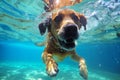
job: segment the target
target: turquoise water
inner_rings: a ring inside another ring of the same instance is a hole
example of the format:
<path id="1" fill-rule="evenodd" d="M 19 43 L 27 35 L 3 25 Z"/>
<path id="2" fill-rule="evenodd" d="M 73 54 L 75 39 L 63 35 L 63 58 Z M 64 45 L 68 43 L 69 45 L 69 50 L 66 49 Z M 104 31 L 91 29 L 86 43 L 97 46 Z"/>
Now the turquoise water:
<path id="1" fill-rule="evenodd" d="M 44 49 L 44 45 L 43 47 L 39 47 L 34 44 L 38 43 L 42 43 L 45 39 L 46 41 L 45 34 L 44 36 L 40 36 L 39 32 L 38 27 L 37 25 L 48 16 L 48 12 L 44 17 L 43 13 L 45 13 L 44 8 L 43 10 L 44 4 L 41 0 L 33 0 L 35 1 L 29 0 L 0 0 L 0 80 L 83 80 L 81 76 L 79 74 L 78 64 L 70 59 L 71 58 L 67 58 L 62 62 L 58 63 L 59 70 L 60 70 L 57 76 L 52 78 L 47 75 L 45 70 L 46 70 L 41 58 L 41 55 Z M 85 58 L 88 68 L 88 80 L 120 80 L 120 1 L 118 0 L 83 0 L 83 2 L 79 4 L 77 4 L 68 8 L 74 9 L 74 10 L 83 14 L 87 17 L 88 24 L 87 25 L 87 30 L 85 31 L 82 29 L 80 33 L 80 37 L 78 41 L 78 44 L 76 48 L 76 52 L 81 56 Z"/>

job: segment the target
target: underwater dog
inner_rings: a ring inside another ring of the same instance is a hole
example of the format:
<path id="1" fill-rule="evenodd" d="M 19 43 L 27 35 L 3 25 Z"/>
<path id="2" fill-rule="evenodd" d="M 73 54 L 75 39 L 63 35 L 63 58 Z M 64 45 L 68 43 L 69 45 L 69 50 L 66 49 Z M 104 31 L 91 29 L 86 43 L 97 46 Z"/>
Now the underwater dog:
<path id="1" fill-rule="evenodd" d="M 42 21 L 39 25 L 40 34 L 43 35 L 46 31 L 47 30 L 48 32 L 47 37 L 47 41 L 45 49 L 42 55 L 42 58 L 44 62 L 46 65 L 46 70 L 48 75 L 53 76 L 57 75 L 58 71 L 59 71 L 58 67 L 57 62 L 61 61 L 65 58 L 69 56 L 70 57 L 74 60 L 78 62 L 80 71 L 80 75 L 85 79 L 87 79 L 88 76 L 86 75 L 88 74 L 87 67 L 85 61 L 82 57 L 78 56 L 78 55 L 75 50 L 76 43 L 75 43 L 79 36 L 79 30 L 81 29 L 82 25 L 86 31 L 86 27 L 87 21 L 84 15 L 78 13 L 70 9 L 63 9 L 52 13 L 52 15 L 43 22 Z"/>
<path id="2" fill-rule="evenodd" d="M 73 5 L 82 1 L 83 0 L 42 0 L 46 3 L 45 8 L 46 12 L 52 12 L 52 14 L 42 22 L 39 25 L 40 34 L 43 35 L 44 35 L 46 31 L 48 32 L 47 35 L 47 40 L 44 52 L 43 51 L 42 58 L 43 60 L 46 65 L 46 71 L 49 76 L 56 76 L 59 71 L 57 62 L 64 60 L 66 57 L 70 57 L 74 60 L 78 62 L 80 73 L 80 74 L 83 78 L 87 80 L 88 76 L 88 73 L 86 64 L 84 58 L 81 57 L 76 53 L 75 48 L 76 44 L 76 40 L 77 40 L 80 34 L 79 33 L 80 30 L 82 26 L 83 26 L 86 31 L 86 27 L 87 21 L 84 15 L 81 14 L 74 11 L 75 10 L 67 9 L 58 9 L 65 6 L 69 6 Z"/>

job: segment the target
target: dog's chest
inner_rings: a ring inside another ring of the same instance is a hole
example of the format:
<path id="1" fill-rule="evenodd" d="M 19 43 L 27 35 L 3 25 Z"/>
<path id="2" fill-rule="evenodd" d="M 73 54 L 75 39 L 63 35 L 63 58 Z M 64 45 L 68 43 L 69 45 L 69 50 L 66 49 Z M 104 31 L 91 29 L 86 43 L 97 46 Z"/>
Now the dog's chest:
<path id="1" fill-rule="evenodd" d="M 68 55 L 69 57 L 69 53 L 53 53 L 53 57 L 56 62 L 58 62 L 63 61 Z"/>

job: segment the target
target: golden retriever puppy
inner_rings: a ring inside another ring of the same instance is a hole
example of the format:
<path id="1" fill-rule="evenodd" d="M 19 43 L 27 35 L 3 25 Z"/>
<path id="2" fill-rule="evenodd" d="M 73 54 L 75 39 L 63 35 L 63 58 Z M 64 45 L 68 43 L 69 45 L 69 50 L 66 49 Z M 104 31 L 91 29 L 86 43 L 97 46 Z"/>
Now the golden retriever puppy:
<path id="1" fill-rule="evenodd" d="M 52 15 L 43 22 L 42 21 L 39 25 L 40 34 L 43 35 L 46 31 L 47 30 L 48 32 L 47 41 L 45 49 L 42 55 L 42 58 L 44 62 L 46 65 L 46 70 L 48 75 L 53 76 L 57 75 L 58 71 L 59 71 L 57 63 L 58 61 L 62 61 L 63 59 L 67 57 L 71 57 L 74 60 L 78 62 L 80 71 L 80 75 L 85 79 L 87 80 L 88 74 L 87 67 L 85 61 L 82 57 L 78 56 L 78 55 L 75 50 L 76 42 L 77 38 L 78 40 L 79 34 L 79 30 L 81 29 L 82 25 L 86 31 L 86 27 L 87 21 L 84 15 L 78 13 L 72 10 L 68 9 L 63 9 L 52 13 Z"/>

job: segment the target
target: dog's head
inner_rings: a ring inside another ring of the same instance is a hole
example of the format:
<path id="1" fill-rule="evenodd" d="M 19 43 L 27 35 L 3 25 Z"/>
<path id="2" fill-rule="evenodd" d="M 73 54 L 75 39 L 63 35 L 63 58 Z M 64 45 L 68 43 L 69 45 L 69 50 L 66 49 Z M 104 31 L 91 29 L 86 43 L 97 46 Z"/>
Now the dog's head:
<path id="1" fill-rule="evenodd" d="M 39 24 L 39 29 L 42 36 L 45 32 L 48 27 L 48 30 L 57 41 L 59 43 L 60 47 L 61 47 L 66 50 L 73 50 L 75 47 L 75 40 L 78 39 L 79 35 L 79 31 L 82 25 L 86 31 L 86 26 L 87 22 L 85 17 L 82 15 L 72 10 L 68 9 L 64 9 L 57 12 L 54 12 L 51 17 L 52 18 L 47 18 L 49 19 L 45 20 L 45 22 Z"/>

